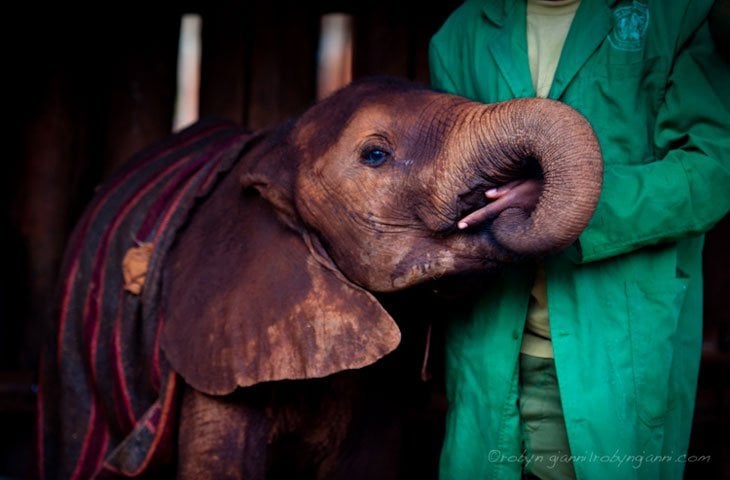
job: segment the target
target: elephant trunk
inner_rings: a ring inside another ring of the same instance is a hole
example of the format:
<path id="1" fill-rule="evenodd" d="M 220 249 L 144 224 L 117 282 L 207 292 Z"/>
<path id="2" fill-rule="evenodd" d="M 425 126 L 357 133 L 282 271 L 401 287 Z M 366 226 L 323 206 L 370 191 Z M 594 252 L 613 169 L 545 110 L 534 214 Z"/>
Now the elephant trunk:
<path id="1" fill-rule="evenodd" d="M 600 147 L 592 128 L 582 115 L 565 104 L 548 99 L 524 98 L 487 106 L 479 129 L 489 129 L 487 140 L 481 140 L 479 167 L 492 186 L 532 175 L 543 179 L 543 191 L 534 209 L 511 207 L 501 212 L 493 221 L 490 229 L 494 238 L 500 245 L 517 254 L 528 255 L 553 253 L 567 247 L 576 240 L 591 218 L 599 196 L 602 180 L 602 158 Z"/>

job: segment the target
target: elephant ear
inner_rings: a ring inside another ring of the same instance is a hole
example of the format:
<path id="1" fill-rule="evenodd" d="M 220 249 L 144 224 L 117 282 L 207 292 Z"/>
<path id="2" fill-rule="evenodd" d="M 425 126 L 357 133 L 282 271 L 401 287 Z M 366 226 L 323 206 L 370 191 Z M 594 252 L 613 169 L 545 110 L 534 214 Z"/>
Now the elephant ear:
<path id="1" fill-rule="evenodd" d="M 161 346 L 171 366 L 194 388 L 205 393 L 217 395 L 227 394 L 238 388 L 268 381 L 322 377 L 344 370 L 360 368 L 371 364 L 396 348 L 400 341 L 400 331 L 391 317 L 370 293 L 348 281 L 319 247 L 317 240 L 296 223 L 285 189 L 273 186 L 263 177 L 243 176 L 248 188 L 243 187 L 232 173 L 194 213 L 169 254 L 165 275 L 165 320 Z"/>

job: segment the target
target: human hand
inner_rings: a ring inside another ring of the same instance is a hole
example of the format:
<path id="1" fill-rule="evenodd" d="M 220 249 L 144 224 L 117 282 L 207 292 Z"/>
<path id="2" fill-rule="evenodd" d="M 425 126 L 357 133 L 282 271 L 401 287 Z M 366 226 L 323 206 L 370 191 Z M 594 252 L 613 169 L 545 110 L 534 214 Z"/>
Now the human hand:
<path id="1" fill-rule="evenodd" d="M 457 226 L 461 230 L 483 222 L 490 218 L 496 217 L 503 211 L 508 208 L 521 208 L 527 210 L 532 210 L 537 203 L 542 192 L 542 181 L 537 179 L 522 179 L 513 181 L 499 187 L 493 188 L 485 192 L 486 197 L 491 200 L 487 205 L 469 214 L 457 222 Z"/>

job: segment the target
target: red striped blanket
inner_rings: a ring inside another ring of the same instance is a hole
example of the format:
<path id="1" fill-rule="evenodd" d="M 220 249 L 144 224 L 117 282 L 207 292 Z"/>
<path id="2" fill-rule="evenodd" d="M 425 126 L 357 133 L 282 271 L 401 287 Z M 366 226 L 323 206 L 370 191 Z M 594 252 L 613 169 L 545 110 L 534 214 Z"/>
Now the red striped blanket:
<path id="1" fill-rule="evenodd" d="M 161 265 L 179 227 L 184 223 L 196 200 L 210 192 L 219 176 L 232 168 L 250 137 L 249 133 L 229 123 L 201 122 L 138 154 L 99 190 L 74 231 L 66 251 L 58 300 L 54 314 L 54 330 L 43 354 L 40 378 L 38 435 L 39 474 L 43 478 L 79 479 L 161 474 L 173 454 L 174 417 L 178 378 L 169 368 L 160 352 L 159 341 L 163 312 L 159 310 Z M 153 247 L 144 287 L 138 296 L 125 290 L 121 261 L 128 249 L 149 242 Z"/>

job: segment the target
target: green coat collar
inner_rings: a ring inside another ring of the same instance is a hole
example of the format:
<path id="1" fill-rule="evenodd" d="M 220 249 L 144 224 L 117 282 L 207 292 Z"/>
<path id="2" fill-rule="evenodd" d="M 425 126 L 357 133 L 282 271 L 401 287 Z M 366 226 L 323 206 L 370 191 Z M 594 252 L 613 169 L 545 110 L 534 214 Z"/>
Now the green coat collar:
<path id="1" fill-rule="evenodd" d="M 502 73 L 515 97 L 535 96 L 535 92 L 530 79 L 529 64 L 527 58 L 526 29 L 526 21 L 505 21 L 513 16 L 525 16 L 525 1 L 504 0 L 496 2 L 489 2 L 489 7 L 485 4 L 482 9 L 483 18 L 496 25 L 502 32 L 490 42 L 489 49 L 495 57 Z M 582 66 L 606 37 L 611 29 L 612 21 L 610 7 L 619 0 L 582 0 L 582 4 L 596 4 L 594 9 L 579 7 L 556 72 L 549 98 L 558 99 Z"/>
<path id="2" fill-rule="evenodd" d="M 509 19 L 516 16 L 517 21 L 506 21 L 502 26 L 498 27 L 497 33 L 489 39 L 487 47 L 493 56 L 500 71 L 515 98 L 535 96 L 534 88 L 532 84 L 527 50 L 526 27 L 525 17 L 526 13 L 526 4 L 523 0 L 518 2 L 509 2 L 502 7 L 509 7 L 509 10 L 503 19 Z M 500 8 L 494 8 L 496 13 Z"/>
<path id="3" fill-rule="evenodd" d="M 503 26 L 506 18 L 515 5 L 519 3 L 524 3 L 524 1 L 506 0 L 488 0 L 483 2 L 482 13 L 485 19 L 498 26 Z M 598 0 L 605 2 L 609 8 L 620 0 Z"/>
<path id="4" fill-rule="evenodd" d="M 588 59 L 597 49 L 610 32 L 613 23 L 612 18 L 612 12 L 609 5 L 616 2 L 601 0 L 582 0 L 566 39 L 565 46 L 560 58 L 549 94 L 549 98 L 559 99 L 571 81 Z M 586 4 L 595 3 L 594 8 L 581 8 Z"/>

